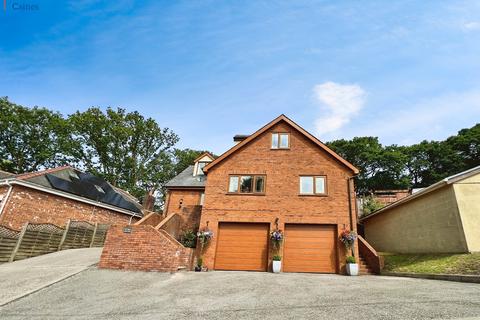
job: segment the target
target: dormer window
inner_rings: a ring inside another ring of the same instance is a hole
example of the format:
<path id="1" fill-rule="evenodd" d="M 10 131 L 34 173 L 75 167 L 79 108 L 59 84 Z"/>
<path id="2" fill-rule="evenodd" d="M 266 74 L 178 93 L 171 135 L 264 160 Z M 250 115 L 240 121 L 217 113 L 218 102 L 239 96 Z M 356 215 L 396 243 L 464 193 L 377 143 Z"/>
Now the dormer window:
<path id="1" fill-rule="evenodd" d="M 204 175 L 203 168 L 209 163 L 207 162 L 198 162 L 197 167 L 196 165 L 196 170 L 195 175 Z"/>
<path id="2" fill-rule="evenodd" d="M 271 149 L 289 149 L 290 147 L 290 134 L 288 133 L 272 133 L 271 145 Z"/>
<path id="3" fill-rule="evenodd" d="M 196 159 L 194 161 L 193 176 L 204 176 L 205 174 L 203 170 L 204 166 L 205 167 L 214 160 L 214 158 L 210 153 L 206 152 L 205 152 Z M 203 177 L 199 177 L 199 179 L 203 179 Z"/>

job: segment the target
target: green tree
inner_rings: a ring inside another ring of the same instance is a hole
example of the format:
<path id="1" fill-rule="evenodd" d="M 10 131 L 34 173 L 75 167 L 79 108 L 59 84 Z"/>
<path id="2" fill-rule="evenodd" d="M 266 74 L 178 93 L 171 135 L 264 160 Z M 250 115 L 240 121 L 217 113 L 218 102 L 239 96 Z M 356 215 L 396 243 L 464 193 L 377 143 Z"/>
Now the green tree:
<path id="1" fill-rule="evenodd" d="M 66 163 L 68 159 L 63 152 L 67 142 L 68 128 L 66 121 L 59 113 L 51 111 L 45 108 L 36 107 L 28 108 L 10 102 L 6 96 L 0 99 L 0 168 L 15 173 L 20 173 L 58 166 Z"/>
<path id="2" fill-rule="evenodd" d="M 358 168 L 360 172 L 356 179 L 356 188 L 358 193 L 365 194 L 371 190 L 388 188 L 386 183 L 392 185 L 395 178 L 401 176 L 400 164 L 394 161 L 404 161 L 400 153 L 396 150 L 392 148 L 387 150 L 380 144 L 377 137 L 356 137 L 351 140 L 347 140 L 343 139 L 330 142 L 326 144 L 344 158 Z M 393 168 L 393 173 L 389 170 Z"/>
<path id="3" fill-rule="evenodd" d="M 155 193 L 164 183 L 170 179 L 174 164 L 171 155 L 173 145 L 179 140 L 177 135 L 168 128 L 161 128 L 153 118 L 145 118 L 138 112 L 128 112 L 120 108 L 116 109 L 108 108 L 105 113 L 97 107 L 93 107 L 83 112 L 78 112 L 68 117 L 72 132 L 71 136 L 73 143 L 69 152 L 77 161 L 78 165 L 95 174 L 102 176 L 112 184 L 128 191 L 141 200 L 147 192 Z"/>
<path id="4" fill-rule="evenodd" d="M 457 135 L 451 137 L 447 139 L 445 143 L 462 159 L 463 163 L 463 170 L 465 170 L 480 165 L 480 124 L 477 124 L 471 128 L 465 129 L 460 130 Z"/>
<path id="5" fill-rule="evenodd" d="M 444 142 L 432 141 L 422 141 L 421 143 L 410 146 L 404 148 L 407 158 L 406 169 L 414 187 L 426 187 L 444 178 L 462 171 L 464 168 L 464 164 L 463 160 L 459 154 L 453 150 L 451 146 Z"/>

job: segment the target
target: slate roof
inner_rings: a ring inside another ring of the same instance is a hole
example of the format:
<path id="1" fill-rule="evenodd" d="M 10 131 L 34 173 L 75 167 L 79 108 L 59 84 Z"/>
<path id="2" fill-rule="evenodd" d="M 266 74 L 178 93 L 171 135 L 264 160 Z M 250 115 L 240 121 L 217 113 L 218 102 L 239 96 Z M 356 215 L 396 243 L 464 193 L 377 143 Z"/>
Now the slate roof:
<path id="1" fill-rule="evenodd" d="M 201 175 L 193 176 L 194 165 L 191 165 L 188 167 L 171 180 L 165 185 L 168 188 L 172 188 L 176 187 L 181 188 L 205 188 L 206 175 Z"/>

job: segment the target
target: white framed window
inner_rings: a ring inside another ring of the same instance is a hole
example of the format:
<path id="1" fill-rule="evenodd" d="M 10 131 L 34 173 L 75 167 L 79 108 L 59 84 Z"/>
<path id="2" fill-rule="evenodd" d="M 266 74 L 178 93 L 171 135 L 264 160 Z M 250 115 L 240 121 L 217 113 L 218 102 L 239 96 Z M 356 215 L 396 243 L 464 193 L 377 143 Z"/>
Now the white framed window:
<path id="1" fill-rule="evenodd" d="M 290 134 L 288 133 L 272 133 L 271 145 L 271 149 L 289 149 L 290 147 Z"/>
<path id="2" fill-rule="evenodd" d="M 325 195 L 327 194 L 326 185 L 326 176 L 300 176 L 300 194 L 305 195 Z"/>
<path id="3" fill-rule="evenodd" d="M 230 176 L 229 183 L 229 187 L 228 192 L 233 193 L 234 193 L 238 192 L 239 188 L 239 177 L 237 176 Z"/>

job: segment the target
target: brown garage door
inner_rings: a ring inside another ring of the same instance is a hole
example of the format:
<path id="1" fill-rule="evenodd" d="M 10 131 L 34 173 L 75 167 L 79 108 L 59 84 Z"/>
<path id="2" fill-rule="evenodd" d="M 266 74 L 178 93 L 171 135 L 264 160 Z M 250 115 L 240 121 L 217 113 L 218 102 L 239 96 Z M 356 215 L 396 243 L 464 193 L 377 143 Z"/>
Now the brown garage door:
<path id="1" fill-rule="evenodd" d="M 286 224 L 285 229 L 284 254 L 283 263 L 283 271 L 288 272 L 311 272 L 332 273 L 336 273 L 336 226 L 328 225 L 316 225 Z"/>
<path id="2" fill-rule="evenodd" d="M 236 270 L 259 271 L 266 271 L 267 267 L 268 246 L 269 224 L 245 223 L 220 223 L 217 247 L 215 261 L 215 269 L 220 270 Z"/>

